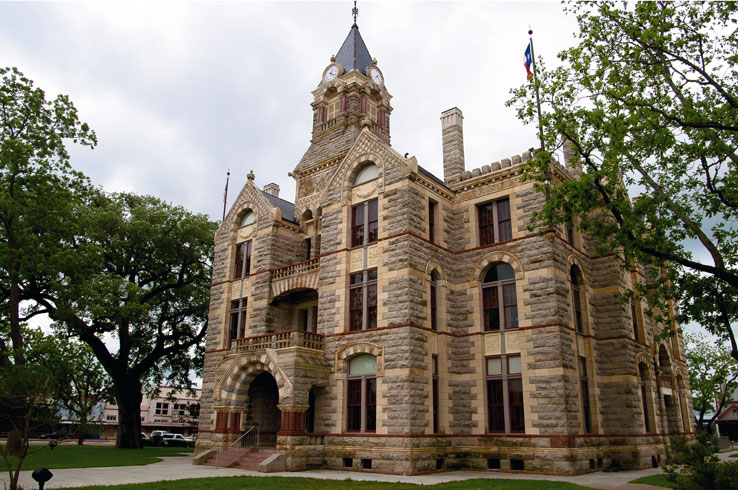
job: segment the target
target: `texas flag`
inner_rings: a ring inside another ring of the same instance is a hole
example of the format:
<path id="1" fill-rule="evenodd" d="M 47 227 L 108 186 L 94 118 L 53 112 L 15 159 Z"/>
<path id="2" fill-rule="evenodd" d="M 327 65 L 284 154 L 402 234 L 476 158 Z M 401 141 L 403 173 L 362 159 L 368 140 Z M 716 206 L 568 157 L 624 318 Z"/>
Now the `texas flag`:
<path id="1" fill-rule="evenodd" d="M 531 47 L 530 43 L 529 43 L 525 51 L 525 60 L 524 65 L 526 69 L 527 73 L 527 78 L 529 79 L 533 77 L 533 73 L 531 71 L 531 67 L 533 64 L 533 60 L 531 52 Z"/>

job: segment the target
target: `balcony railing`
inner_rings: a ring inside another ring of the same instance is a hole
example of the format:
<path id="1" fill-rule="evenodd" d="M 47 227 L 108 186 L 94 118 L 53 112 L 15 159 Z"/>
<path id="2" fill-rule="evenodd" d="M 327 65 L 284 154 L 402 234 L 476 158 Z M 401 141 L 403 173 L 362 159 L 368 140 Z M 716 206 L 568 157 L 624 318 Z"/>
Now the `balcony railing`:
<path id="1" fill-rule="evenodd" d="M 272 271 L 272 280 L 281 280 L 296 276 L 301 274 L 305 274 L 319 270 L 319 258 L 315 258 L 306 261 L 286 266 Z"/>
<path id="2" fill-rule="evenodd" d="M 324 338 L 322 334 L 302 331 L 289 331 L 277 333 L 253 336 L 235 340 L 237 352 L 242 353 L 255 352 L 269 348 L 277 350 L 293 347 L 300 347 L 308 349 L 324 351 Z"/>
<path id="3" fill-rule="evenodd" d="M 306 261 L 290 265 L 277 269 L 271 270 L 271 289 L 272 297 L 276 298 L 293 290 L 300 289 L 318 289 L 318 284 L 320 265 L 320 258 L 315 258 Z"/>

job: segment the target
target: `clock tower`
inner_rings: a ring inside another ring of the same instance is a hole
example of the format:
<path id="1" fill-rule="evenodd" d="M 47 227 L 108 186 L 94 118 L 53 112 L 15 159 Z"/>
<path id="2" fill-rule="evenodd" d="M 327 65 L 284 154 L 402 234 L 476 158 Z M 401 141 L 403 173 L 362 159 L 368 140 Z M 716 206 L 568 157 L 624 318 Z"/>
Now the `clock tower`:
<path id="1" fill-rule="evenodd" d="M 296 203 L 300 209 L 300 200 L 313 193 L 314 187 L 322 181 L 322 176 L 336 167 L 347 153 L 365 126 L 385 143 L 390 144 L 390 116 L 392 109 L 390 102 L 391 96 L 385 86 L 384 76 L 375 59 L 371 57 L 355 21 L 348 35 L 336 55 L 330 57 L 330 62 L 324 69 L 318 86 L 312 93 L 313 124 L 311 144 L 291 175 L 298 181 Z"/>

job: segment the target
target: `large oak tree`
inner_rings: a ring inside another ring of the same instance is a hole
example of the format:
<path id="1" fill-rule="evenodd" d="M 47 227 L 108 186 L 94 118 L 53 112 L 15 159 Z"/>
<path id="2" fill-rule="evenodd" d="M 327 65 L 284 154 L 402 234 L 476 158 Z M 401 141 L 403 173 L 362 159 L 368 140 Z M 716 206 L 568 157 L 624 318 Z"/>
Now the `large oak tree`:
<path id="1" fill-rule="evenodd" d="M 165 381 L 176 386 L 189 386 L 191 373 L 200 373 L 207 322 L 214 234 L 216 225 L 203 215 L 194 214 L 153 197 L 122 193 L 109 195 L 96 191 L 77 215 L 79 230 L 72 246 L 76 258 L 63 267 L 58 281 L 50 291 L 36 297 L 66 335 L 72 335 L 87 343 L 111 378 L 119 411 L 117 447 L 140 447 L 142 389 L 148 384 Z"/>
<path id="2" fill-rule="evenodd" d="M 738 360 L 738 348 L 734 326 L 738 318 L 738 32 L 736 28 L 736 2 L 636 2 L 629 4 L 599 1 L 573 4 L 567 9 L 579 19 L 578 45 L 558 54 L 563 66 L 547 71 L 537 59 L 545 147 L 527 167 L 528 175 L 550 194 L 547 206 L 534 218 L 545 227 L 573 221 L 571 214 L 578 215 L 579 229 L 598 240 L 600 253 L 615 253 L 626 262 L 635 261 L 647 267 L 648 287 L 635 288 L 650 297 L 657 318 L 668 330 L 673 323 L 664 304 L 668 299 L 680 299 L 682 321 L 696 321 L 729 344 L 732 356 Z M 537 124 L 533 83 L 515 89 L 508 104 L 517 107 L 519 117 L 527 123 Z M 569 163 L 581 177 L 559 183 L 550 159 L 566 140 L 573 145 Z M 637 194 L 631 200 L 626 188 Z"/>

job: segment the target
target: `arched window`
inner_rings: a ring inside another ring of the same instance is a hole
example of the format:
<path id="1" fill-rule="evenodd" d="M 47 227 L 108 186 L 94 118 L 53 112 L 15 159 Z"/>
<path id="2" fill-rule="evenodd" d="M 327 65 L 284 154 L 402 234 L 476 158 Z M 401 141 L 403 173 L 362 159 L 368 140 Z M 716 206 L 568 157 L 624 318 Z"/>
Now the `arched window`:
<path id="1" fill-rule="evenodd" d="M 581 271 L 579 269 L 577 265 L 572 265 L 570 270 L 571 284 L 572 310 L 575 328 L 578 333 L 583 333 L 584 329 L 582 309 L 582 293 L 581 288 L 583 284 Z"/>
<path id="2" fill-rule="evenodd" d="M 358 172 L 354 180 L 353 185 L 355 186 L 360 185 L 378 178 L 378 167 L 373 163 L 368 163 Z"/>
<path id="3" fill-rule="evenodd" d="M 253 212 L 254 211 L 248 210 L 243 216 L 241 219 L 239 226 L 241 227 L 246 226 L 253 224 L 255 220 L 255 216 Z"/>
<path id="4" fill-rule="evenodd" d="M 376 372 L 377 368 L 376 357 L 369 354 L 362 354 L 354 357 L 349 361 L 349 370 L 347 384 L 347 431 L 356 432 L 376 432 Z"/>
<path id="5" fill-rule="evenodd" d="M 502 329 L 518 329 L 518 320 L 517 301 L 514 270 L 509 264 L 499 263 L 490 267 L 484 278 L 482 287 L 483 303 L 483 318 L 485 331 L 496 331 Z"/>

